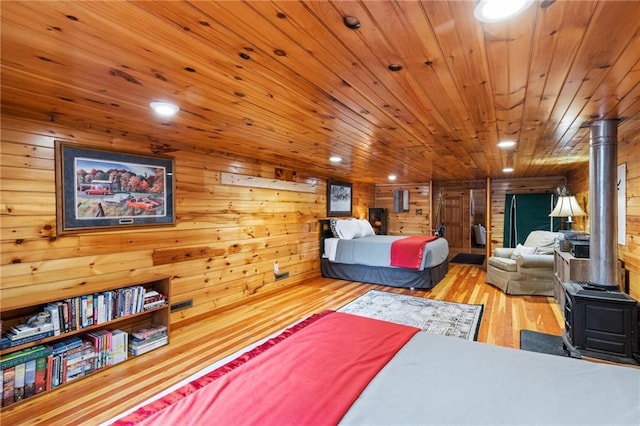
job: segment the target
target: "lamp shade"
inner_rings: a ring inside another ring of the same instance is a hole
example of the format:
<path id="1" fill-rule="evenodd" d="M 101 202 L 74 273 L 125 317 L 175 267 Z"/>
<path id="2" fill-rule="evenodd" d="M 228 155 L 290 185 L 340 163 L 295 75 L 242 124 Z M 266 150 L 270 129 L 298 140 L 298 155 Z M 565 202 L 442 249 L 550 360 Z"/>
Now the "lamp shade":
<path id="1" fill-rule="evenodd" d="M 555 217 L 567 217 L 582 216 L 586 216 L 586 214 L 577 202 L 576 198 L 572 195 L 573 196 L 559 196 L 557 203 L 553 211 L 548 216 Z"/>

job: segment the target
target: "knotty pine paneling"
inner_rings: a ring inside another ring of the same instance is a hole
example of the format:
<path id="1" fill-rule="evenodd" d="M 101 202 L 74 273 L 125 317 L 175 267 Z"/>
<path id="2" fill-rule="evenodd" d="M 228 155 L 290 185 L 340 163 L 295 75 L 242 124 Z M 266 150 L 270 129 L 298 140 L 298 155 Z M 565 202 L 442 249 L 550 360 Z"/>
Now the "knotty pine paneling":
<path id="1" fill-rule="evenodd" d="M 559 176 L 554 176 L 550 177 L 530 178 L 495 180 L 491 180 L 491 226 L 488 230 L 487 243 L 491 245 L 490 250 L 493 251 L 493 248 L 503 247 L 505 197 L 507 193 L 549 193 L 554 192 L 557 187 L 565 184 L 565 177 Z"/>
<path id="2" fill-rule="evenodd" d="M 2 221 L 0 228 L 2 309 L 7 309 L 100 290 L 124 284 L 136 276 L 152 272 L 172 276 L 172 299 L 175 303 L 192 298 L 194 307 L 171 314 L 171 322 L 176 323 L 260 296 L 273 290 L 293 286 L 319 274 L 318 219 L 326 217 L 326 177 L 308 176 L 304 170 L 296 170 L 299 181 L 314 177 L 318 184 L 314 193 L 221 184 L 220 173 L 225 172 L 273 179 L 278 165 L 226 154 L 175 151 L 169 153 L 175 160 L 175 208 L 177 219 L 175 226 L 122 229 L 57 236 L 56 227 L 54 140 L 60 140 L 120 151 L 149 154 L 152 144 L 119 136 L 67 129 L 51 123 L 45 124 L 3 117 L 2 135 L 0 204 Z M 355 217 L 366 217 L 368 207 L 374 204 L 374 186 L 365 184 L 353 184 L 353 209 Z M 282 272 L 289 272 L 289 278 L 275 282 L 272 266 L 276 260 Z"/>
<path id="3" fill-rule="evenodd" d="M 618 164 L 626 163 L 626 204 L 627 208 L 626 227 L 626 245 L 618 244 L 618 259 L 622 260 L 627 271 L 629 293 L 635 300 L 640 300 L 640 137 L 631 140 L 623 139 L 618 140 Z M 583 167 L 572 172 L 568 176 L 568 188 L 575 193 L 585 212 L 589 213 L 589 172 L 588 167 Z M 585 232 L 589 230 L 588 216 L 577 222 Z"/>
<path id="4" fill-rule="evenodd" d="M 409 184 L 405 185 L 387 184 L 375 186 L 375 206 L 371 207 L 387 208 L 388 220 L 387 227 L 389 235 L 413 235 L 422 234 L 431 235 L 434 231 L 430 216 L 431 200 L 430 191 L 430 187 L 428 183 L 425 184 Z M 409 212 L 393 213 L 393 190 L 409 190 Z"/>

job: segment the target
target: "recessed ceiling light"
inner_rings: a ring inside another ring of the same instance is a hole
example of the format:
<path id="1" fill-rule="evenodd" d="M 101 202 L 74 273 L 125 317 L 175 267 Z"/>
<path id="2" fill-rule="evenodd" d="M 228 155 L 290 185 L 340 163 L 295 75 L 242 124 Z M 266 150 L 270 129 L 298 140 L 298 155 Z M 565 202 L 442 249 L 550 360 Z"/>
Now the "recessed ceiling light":
<path id="1" fill-rule="evenodd" d="M 517 15 L 525 10 L 534 3 L 534 0 L 479 0 L 474 10 L 474 15 L 478 21 L 489 23 L 493 23 L 506 20 Z"/>
<path id="2" fill-rule="evenodd" d="M 334 163 L 338 163 L 342 161 L 342 158 L 338 156 L 332 156 L 329 158 L 330 162 Z"/>
<path id="3" fill-rule="evenodd" d="M 397 177 L 397 176 L 393 174 L 389 174 L 391 175 L 388 175 L 388 179 L 391 181 L 395 181 Z"/>
<path id="4" fill-rule="evenodd" d="M 511 148 L 515 146 L 516 144 L 516 142 L 511 140 L 506 140 L 498 143 L 497 146 L 500 148 Z"/>
<path id="5" fill-rule="evenodd" d="M 514 168 L 512 167 L 506 167 L 502 169 L 503 173 L 512 173 L 514 170 Z"/>
<path id="6" fill-rule="evenodd" d="M 167 102 L 151 102 L 150 105 L 151 109 L 157 114 L 164 117 L 169 117 L 174 115 L 181 109 L 177 105 Z"/>

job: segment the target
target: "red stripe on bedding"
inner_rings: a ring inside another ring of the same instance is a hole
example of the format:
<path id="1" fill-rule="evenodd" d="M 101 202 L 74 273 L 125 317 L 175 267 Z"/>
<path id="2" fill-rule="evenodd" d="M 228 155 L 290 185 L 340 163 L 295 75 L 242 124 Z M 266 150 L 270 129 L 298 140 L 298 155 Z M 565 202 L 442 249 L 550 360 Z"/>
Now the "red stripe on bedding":
<path id="1" fill-rule="evenodd" d="M 336 424 L 342 417 L 375 375 L 419 329 L 402 325 L 337 312 L 333 312 L 318 319 L 299 332 L 290 335 L 279 343 L 239 366 L 142 420 L 140 424 L 149 425 L 185 424 L 247 425 L 251 424 L 272 425 L 295 424 Z"/>
<path id="2" fill-rule="evenodd" d="M 415 235 L 399 240 L 393 241 L 391 247 L 391 258 L 390 262 L 391 266 L 415 269 L 419 269 L 422 263 L 422 259 L 425 248 L 425 244 L 438 238 L 437 236 L 419 235 Z"/>

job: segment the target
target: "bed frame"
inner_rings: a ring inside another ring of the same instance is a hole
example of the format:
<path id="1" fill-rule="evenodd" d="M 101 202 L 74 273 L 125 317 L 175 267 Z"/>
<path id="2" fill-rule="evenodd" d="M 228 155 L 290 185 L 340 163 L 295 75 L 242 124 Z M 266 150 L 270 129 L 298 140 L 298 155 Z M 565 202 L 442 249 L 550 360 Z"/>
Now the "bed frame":
<path id="1" fill-rule="evenodd" d="M 433 287 L 444 278 L 448 271 L 448 259 L 440 264 L 431 268 L 419 270 L 391 267 L 378 267 L 362 265 L 347 264 L 331 262 L 324 256 L 324 239 L 333 237 L 330 227 L 330 219 L 322 219 L 319 221 L 320 233 L 320 246 L 321 272 L 323 277 L 385 285 L 395 287 L 418 289 L 428 289 Z"/>

